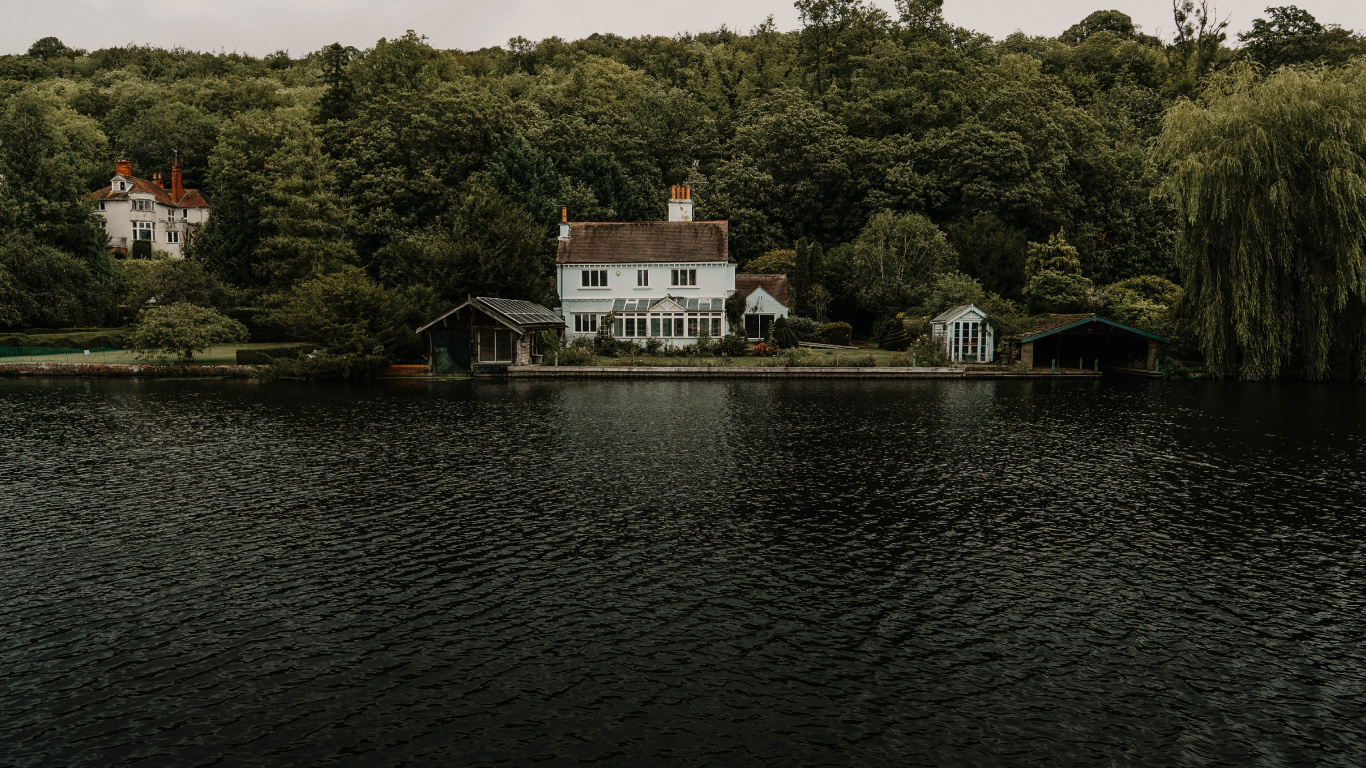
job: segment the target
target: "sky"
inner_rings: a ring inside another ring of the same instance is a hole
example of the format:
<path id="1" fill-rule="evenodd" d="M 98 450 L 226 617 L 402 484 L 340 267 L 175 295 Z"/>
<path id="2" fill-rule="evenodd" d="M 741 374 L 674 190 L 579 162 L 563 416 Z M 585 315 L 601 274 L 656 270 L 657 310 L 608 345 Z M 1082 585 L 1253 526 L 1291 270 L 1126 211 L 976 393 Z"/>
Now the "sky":
<path id="1" fill-rule="evenodd" d="M 745 33 L 771 14 L 780 30 L 798 28 L 797 14 L 789 0 L 341 0 L 203 0 L 193 3 L 119 2 L 112 0 L 0 0 L 0 53 L 24 53 L 35 40 L 54 35 L 70 47 L 94 49 L 132 43 L 206 51 L 234 51 L 259 56 L 284 49 L 298 56 L 335 41 L 365 49 L 381 37 L 394 38 L 413 28 L 437 47 L 470 50 L 504 43 L 515 35 L 538 40 L 554 35 L 571 41 L 599 31 L 628 36 L 708 31 L 723 25 Z M 945 0 L 944 12 L 948 22 L 1001 38 L 1020 30 L 1029 35 L 1055 36 L 1096 9 L 1118 9 L 1132 16 L 1144 31 L 1167 39 L 1172 31 L 1171 0 Z M 1230 43 L 1272 4 L 1295 5 L 1315 15 L 1320 22 L 1366 32 L 1366 0 L 1223 0 L 1217 3 L 1220 17 L 1230 19 Z M 872 0 L 892 13 L 894 0 Z"/>

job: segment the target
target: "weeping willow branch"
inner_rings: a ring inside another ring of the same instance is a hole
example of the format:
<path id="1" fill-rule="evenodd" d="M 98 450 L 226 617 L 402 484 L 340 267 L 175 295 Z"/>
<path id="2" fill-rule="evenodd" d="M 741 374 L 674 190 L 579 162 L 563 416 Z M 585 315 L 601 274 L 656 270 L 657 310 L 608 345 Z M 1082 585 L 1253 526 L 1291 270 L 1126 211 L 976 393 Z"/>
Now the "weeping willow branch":
<path id="1" fill-rule="evenodd" d="M 1173 201 L 1181 219 L 1177 258 L 1197 340 L 1216 374 L 1266 380 L 1293 374 L 1313 380 L 1366 378 L 1366 61 L 1339 70 L 1281 71 L 1263 78 L 1249 67 L 1237 68 L 1211 83 L 1200 103 L 1181 102 L 1167 113 L 1154 156 L 1167 172 L 1161 191 Z"/>

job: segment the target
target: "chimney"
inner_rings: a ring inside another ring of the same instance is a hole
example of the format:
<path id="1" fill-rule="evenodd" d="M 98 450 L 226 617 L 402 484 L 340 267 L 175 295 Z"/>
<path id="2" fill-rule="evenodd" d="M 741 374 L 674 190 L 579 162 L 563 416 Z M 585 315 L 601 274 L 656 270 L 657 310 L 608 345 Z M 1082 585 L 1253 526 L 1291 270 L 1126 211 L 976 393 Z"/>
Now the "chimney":
<path id="1" fill-rule="evenodd" d="M 161 172 L 155 172 L 152 179 L 153 183 L 160 187 L 164 188 L 163 178 Z"/>
<path id="2" fill-rule="evenodd" d="M 183 196 L 184 192 L 182 184 L 182 173 L 179 164 L 172 165 L 172 179 L 171 196 L 173 201 L 179 202 Z"/>
<path id="3" fill-rule="evenodd" d="M 115 174 L 119 175 L 132 177 L 132 168 L 131 161 L 125 160 L 116 160 L 115 165 Z"/>
<path id="4" fill-rule="evenodd" d="M 669 222 L 689 222 L 693 220 L 693 203 L 691 199 L 690 186 L 675 185 L 671 189 L 671 196 L 668 207 L 669 211 Z"/>
<path id="5" fill-rule="evenodd" d="M 567 207 L 562 207 L 562 220 L 560 226 L 559 240 L 570 240 L 570 228 L 567 219 Z"/>

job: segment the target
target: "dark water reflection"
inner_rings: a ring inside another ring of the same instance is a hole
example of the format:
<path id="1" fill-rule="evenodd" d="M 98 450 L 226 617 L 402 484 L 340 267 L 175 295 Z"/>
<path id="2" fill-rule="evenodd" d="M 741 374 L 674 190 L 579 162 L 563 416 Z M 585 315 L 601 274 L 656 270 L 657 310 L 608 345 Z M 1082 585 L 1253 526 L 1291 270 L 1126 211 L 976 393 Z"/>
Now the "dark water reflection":
<path id="1" fill-rule="evenodd" d="M 1366 618 L 1363 607 L 1366 392 L 1329 386 L 1095 382 L 688 382 L 391 384 L 345 388 L 192 381 L 0 380 L 0 765 L 377 765 L 1360 765 L 1366 762 Z"/>

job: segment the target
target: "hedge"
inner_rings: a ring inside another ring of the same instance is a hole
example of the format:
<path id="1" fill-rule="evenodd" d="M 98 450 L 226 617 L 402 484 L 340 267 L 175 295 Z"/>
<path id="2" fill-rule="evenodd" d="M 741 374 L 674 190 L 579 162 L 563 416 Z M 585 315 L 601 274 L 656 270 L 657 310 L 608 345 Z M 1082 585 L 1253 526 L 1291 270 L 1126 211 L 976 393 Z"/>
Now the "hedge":
<path id="1" fill-rule="evenodd" d="M 306 346 L 290 346 L 250 349 L 239 349 L 236 353 L 236 364 L 241 365 L 268 365 L 279 359 L 296 359 L 301 357 L 311 349 Z"/>

